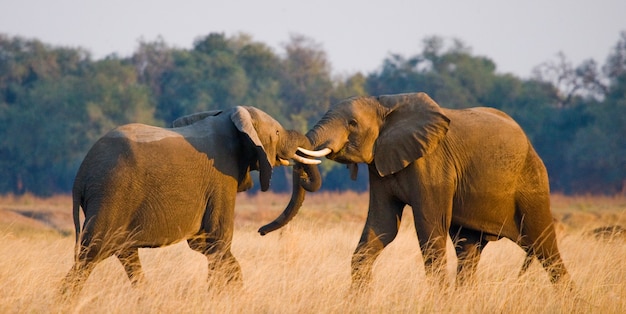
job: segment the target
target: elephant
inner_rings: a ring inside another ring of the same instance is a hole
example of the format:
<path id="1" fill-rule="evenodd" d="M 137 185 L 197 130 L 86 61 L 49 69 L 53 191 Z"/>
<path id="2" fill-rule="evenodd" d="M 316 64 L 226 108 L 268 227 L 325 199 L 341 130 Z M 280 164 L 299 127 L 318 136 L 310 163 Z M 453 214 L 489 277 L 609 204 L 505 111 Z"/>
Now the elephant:
<path id="1" fill-rule="evenodd" d="M 547 271 L 551 282 L 570 286 L 571 280 L 559 252 L 550 207 L 549 183 L 546 168 L 522 129 L 513 119 L 503 112 L 493 108 L 444 109 L 425 93 L 403 94 L 348 98 L 332 105 L 318 123 L 306 134 L 315 150 L 298 149 L 313 158 L 325 156 L 334 161 L 348 165 L 353 180 L 357 177 L 357 163 L 366 163 L 369 174 L 369 207 L 366 222 L 351 262 L 352 287 L 357 290 L 368 288 L 372 274 L 372 265 L 381 252 L 397 235 L 403 210 L 408 204 L 411 208 L 428 278 L 438 278 L 445 284 L 446 244 L 448 234 L 454 242 L 458 261 L 456 282 L 460 287 L 474 277 L 481 253 L 488 242 L 507 238 L 518 244 L 527 254 L 520 276 L 536 256 Z M 278 219 L 258 230 L 263 235 L 286 224 L 298 211 L 297 207 L 287 207 Z M 303 187 L 294 186 L 293 195 L 304 194 Z"/>
<path id="2" fill-rule="evenodd" d="M 303 179 L 296 184 L 314 192 L 321 184 L 317 165 L 321 161 L 299 157 L 296 153 L 297 147 L 310 148 L 308 139 L 301 133 L 285 129 L 269 115 L 254 107 L 237 106 L 233 108 L 199 113 L 180 118 L 174 121 L 170 129 L 134 123 L 117 127 L 99 139 L 87 153 L 76 175 L 72 191 L 73 203 L 73 216 L 76 235 L 75 262 L 65 278 L 62 292 L 72 295 L 79 293 L 94 267 L 101 261 L 115 255 L 122 264 L 129 279 L 133 285 L 145 281 L 138 254 L 138 248 L 156 248 L 187 240 L 190 248 L 206 255 L 209 262 L 209 277 L 213 276 L 217 283 L 232 283 L 234 287 L 242 284 L 241 267 L 231 252 L 234 223 L 234 210 L 236 193 L 250 189 L 253 185 L 249 171 L 258 169 L 261 191 L 268 191 L 273 166 L 289 164 L 288 158 L 295 160 Z M 85 218 L 82 231 L 80 227 L 79 206 L 83 211 Z"/>

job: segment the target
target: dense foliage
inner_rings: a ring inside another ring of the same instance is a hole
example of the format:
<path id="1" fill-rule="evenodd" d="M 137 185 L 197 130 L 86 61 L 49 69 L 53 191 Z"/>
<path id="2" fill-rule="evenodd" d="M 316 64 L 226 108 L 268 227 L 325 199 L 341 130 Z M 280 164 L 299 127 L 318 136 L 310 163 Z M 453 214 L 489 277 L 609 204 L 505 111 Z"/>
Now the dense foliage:
<path id="1" fill-rule="evenodd" d="M 537 66 L 531 79 L 525 79 L 497 72 L 496 64 L 487 57 L 473 55 L 468 47 L 459 40 L 448 43 L 438 36 L 423 40 L 423 51 L 413 56 L 390 55 L 376 72 L 358 73 L 345 77 L 333 77 L 325 53 L 317 43 L 304 36 L 292 36 L 281 55 L 247 35 L 227 36 L 215 32 L 197 39 L 190 50 L 171 47 L 161 39 L 150 42 L 141 41 L 131 57 L 109 56 L 101 60 L 93 60 L 88 52 L 80 48 L 54 47 L 36 40 L 0 35 L 0 193 L 23 193 L 28 191 L 40 195 L 68 192 L 79 164 L 89 148 L 97 139 L 116 125 L 137 121 L 166 127 L 176 117 L 198 111 L 235 106 L 241 104 L 256 106 L 272 115 L 286 127 L 305 132 L 317 121 L 334 101 L 356 95 L 373 95 L 421 91 L 427 92 L 442 106 L 452 108 L 487 106 L 498 108 L 512 115 L 526 131 L 550 171 L 552 190 L 568 193 L 625 193 L 626 189 L 626 68 L 626 32 L 623 32 L 602 67 L 592 59 L 574 67 L 561 53 L 556 59 Z M 325 179 L 322 188 L 330 190 L 367 189 L 367 179 L 363 168 L 357 182 L 350 181 L 347 170 L 339 164 L 325 161 L 322 166 Z M 277 170 L 272 184 L 275 190 L 283 191 L 289 188 L 287 171 Z"/>

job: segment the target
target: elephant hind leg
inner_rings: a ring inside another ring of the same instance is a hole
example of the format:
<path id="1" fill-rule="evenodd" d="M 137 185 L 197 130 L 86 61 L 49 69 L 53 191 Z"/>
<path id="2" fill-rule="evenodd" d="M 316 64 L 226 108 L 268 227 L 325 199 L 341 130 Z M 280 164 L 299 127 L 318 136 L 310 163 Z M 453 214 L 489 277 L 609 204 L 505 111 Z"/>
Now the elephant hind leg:
<path id="1" fill-rule="evenodd" d="M 133 286 L 135 286 L 144 282 L 145 282 L 145 279 L 141 265 L 138 252 L 138 248 L 130 248 L 115 254 L 123 266 L 130 281 Z"/>
<path id="2" fill-rule="evenodd" d="M 467 284 L 473 282 L 482 251 L 488 242 L 488 241 L 483 238 L 481 232 L 461 227 L 450 229 L 450 234 L 455 247 L 458 261 L 456 283 L 457 286 L 462 286 Z"/>
<path id="3" fill-rule="evenodd" d="M 243 286 L 242 273 L 241 268 L 238 262 L 231 252 L 231 246 L 233 237 L 234 221 L 234 206 L 236 198 L 237 184 L 233 185 L 225 185 L 210 196 L 207 205 L 202 228 L 196 236 L 188 240 L 189 246 L 194 250 L 200 252 L 207 257 L 208 263 L 208 282 L 213 284 L 209 288 L 213 285 L 219 287 L 239 288 Z"/>
<path id="4" fill-rule="evenodd" d="M 232 253 L 230 247 L 230 243 L 222 240 L 216 240 L 209 237 L 205 234 L 201 234 L 194 238 L 188 240 L 189 247 L 201 253 L 206 256 L 208 263 L 208 281 L 218 286 L 222 286 L 231 285 L 240 288 L 243 284 L 242 273 L 240 265 Z"/>
<path id="5" fill-rule="evenodd" d="M 567 281 L 569 280 L 569 276 L 567 271 L 561 258 L 559 252 L 548 253 L 544 252 L 538 253 L 537 256 L 541 263 L 544 268 L 548 273 L 550 277 L 551 283 L 557 283 L 562 282 L 563 278 Z"/>
<path id="6" fill-rule="evenodd" d="M 531 151 L 527 156 L 525 169 L 515 196 L 515 202 L 521 237 L 518 242 L 527 252 L 527 257 L 524 263 L 522 270 L 528 267 L 532 259 L 529 252 L 536 256 L 548 273 L 552 283 L 560 283 L 571 284 L 569 276 L 558 249 L 553 217 L 550 210 L 550 201 L 548 177 L 543 164 L 535 152 Z"/>
<path id="7" fill-rule="evenodd" d="M 65 297 L 74 297 L 79 294 L 82 290 L 88 278 L 95 267 L 97 262 L 92 261 L 88 261 L 77 259 L 72 267 L 66 275 L 62 282 L 61 289 L 61 294 Z"/>
<path id="8" fill-rule="evenodd" d="M 209 280 L 213 281 L 218 286 L 226 286 L 226 285 L 237 288 L 243 288 L 243 278 L 240 264 L 229 249 L 228 249 L 218 253 L 207 255 L 209 274 Z"/>
<path id="9" fill-rule="evenodd" d="M 549 275 L 552 283 L 561 283 L 570 284 L 570 277 L 559 252 L 555 230 L 552 218 L 548 210 L 546 217 L 540 217 L 527 215 L 526 222 L 522 227 L 522 239 L 520 245 L 526 250 L 527 255 L 520 271 L 520 275 L 524 273 L 530 265 L 534 255 L 538 259 L 543 267 Z"/>
<path id="10" fill-rule="evenodd" d="M 84 237 L 79 247 L 77 248 L 78 252 L 75 258 L 74 264 L 63 280 L 61 289 L 61 293 L 66 296 L 74 296 L 79 294 L 91 273 L 97 264 L 103 259 L 101 252 L 102 248 L 98 245 L 99 241 L 92 241 L 91 238 Z"/>

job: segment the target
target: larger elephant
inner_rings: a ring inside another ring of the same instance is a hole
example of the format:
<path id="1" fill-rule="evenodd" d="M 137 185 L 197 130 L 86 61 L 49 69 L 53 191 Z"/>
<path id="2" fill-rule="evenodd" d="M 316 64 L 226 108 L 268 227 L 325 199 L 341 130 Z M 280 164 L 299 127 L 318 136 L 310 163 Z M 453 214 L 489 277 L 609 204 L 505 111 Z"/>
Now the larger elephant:
<path id="1" fill-rule="evenodd" d="M 163 128 L 139 124 L 128 124 L 114 129 L 97 141 L 84 158 L 76 176 L 73 188 L 73 213 L 76 232 L 76 252 L 74 265 L 66 276 L 64 290 L 73 294 L 79 291 L 98 262 L 113 255 L 118 257 L 131 281 L 135 283 L 144 280 L 137 248 L 163 246 L 186 240 L 191 248 L 205 254 L 209 261 L 209 275 L 224 283 L 241 281 L 241 269 L 231 250 L 234 225 L 235 194 L 253 187 L 250 170 L 258 170 L 261 190 L 265 192 L 269 188 L 273 165 L 288 165 L 288 159 L 293 158 L 298 162 L 311 163 L 298 166 L 299 171 L 307 171 L 301 176 L 310 180 L 296 181 L 311 191 L 319 188 L 319 174 L 316 164 L 320 161 L 303 159 L 295 154 L 298 147 L 310 147 L 308 139 L 300 133 L 285 129 L 274 119 L 259 109 L 240 106 L 227 110 L 198 113 L 174 121 L 174 128 Z M 79 206 L 83 209 L 85 220 L 81 231 L 79 219 Z"/>
<path id="2" fill-rule="evenodd" d="M 411 206 L 415 225 L 427 273 L 442 276 L 446 263 L 446 239 L 449 234 L 455 243 L 458 260 L 457 282 L 462 282 L 474 274 L 483 248 L 490 241 L 507 238 L 519 244 L 530 257 L 536 256 L 549 274 L 551 281 L 569 283 L 570 279 L 559 252 L 550 207 L 548 177 L 544 165 L 519 125 L 505 113 L 491 108 L 474 108 L 459 110 L 443 109 L 424 92 L 373 97 L 354 97 L 335 104 L 307 134 L 315 151 L 302 150 L 312 157 L 325 157 L 338 162 L 348 164 L 354 179 L 357 170 L 356 163 L 367 163 L 369 171 L 370 199 L 367 219 L 352 259 L 352 273 L 353 287 L 359 287 L 370 282 L 373 262 L 384 248 L 396 237 L 405 205 Z M 263 234 L 276 229 L 287 222 L 279 217 L 269 229 L 266 225 L 259 230 Z M 281 217 L 293 217 L 298 208 L 289 207 Z M 293 193 L 304 193 L 301 187 Z"/>

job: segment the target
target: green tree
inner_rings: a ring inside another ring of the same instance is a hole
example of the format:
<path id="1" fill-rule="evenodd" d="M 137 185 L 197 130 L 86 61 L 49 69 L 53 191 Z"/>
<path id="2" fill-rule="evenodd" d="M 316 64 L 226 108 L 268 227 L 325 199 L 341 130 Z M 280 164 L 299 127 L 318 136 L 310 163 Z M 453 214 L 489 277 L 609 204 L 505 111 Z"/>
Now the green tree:
<path id="1" fill-rule="evenodd" d="M 66 98 L 65 94 L 72 91 L 77 80 L 70 78 L 61 78 L 33 84 L 29 90 L 21 94 L 19 98 L 5 113 L 6 120 L 2 132 L 3 146 L 1 170 L 2 175 L 5 179 L 1 188 L 5 192 L 11 192 L 19 194 L 29 191 L 42 195 L 63 191 L 71 183 L 70 170 L 72 161 L 72 147 L 84 146 L 85 142 L 79 135 L 82 130 L 74 123 L 81 120 L 79 105 Z"/>
<path id="2" fill-rule="evenodd" d="M 318 44 L 309 38 L 301 35 L 291 35 L 290 42 L 285 45 L 286 57 L 283 61 L 280 85 L 281 89 L 280 96 L 285 106 L 284 110 L 293 124 L 292 128 L 305 133 L 329 107 L 333 86 L 330 74 L 331 69 L 325 53 Z"/>
<path id="3" fill-rule="evenodd" d="M 331 97 L 331 103 L 337 102 L 343 99 L 355 96 L 367 96 L 366 85 L 366 78 L 363 74 L 359 72 L 350 76 L 344 80 L 340 79 L 336 79 L 335 82 Z"/>
<path id="4" fill-rule="evenodd" d="M 173 64 L 172 68 L 163 72 L 160 80 L 162 93 L 158 100 L 156 116 L 168 123 L 181 116 L 200 111 L 231 107 L 241 104 L 245 98 L 248 86 L 248 82 L 245 72 L 237 61 L 235 52 L 228 45 L 228 41 L 223 34 L 211 34 L 199 39 L 194 43 L 194 49 L 190 51 L 182 50 L 176 50 L 172 52 Z"/>
<path id="5" fill-rule="evenodd" d="M 143 40 L 139 41 L 139 46 L 131 58 L 131 61 L 135 68 L 138 78 L 138 82 L 147 86 L 150 90 L 154 102 L 162 96 L 162 86 L 160 81 L 163 75 L 167 71 L 171 71 L 173 67 L 173 49 L 168 46 L 160 36 L 158 39 L 152 42 L 147 42 Z"/>
<path id="6" fill-rule="evenodd" d="M 602 71 L 607 85 L 602 84 L 603 78 L 595 79 L 596 83 L 590 86 L 601 86 L 600 90 L 604 92 L 600 97 L 587 97 L 586 115 L 590 116 L 591 121 L 578 131 L 567 153 L 567 161 L 570 170 L 566 179 L 571 183 L 570 192 L 588 192 L 609 194 L 626 193 L 626 148 L 623 137 L 626 132 L 626 31 L 620 34 L 620 38 L 607 59 Z M 578 73 L 587 73 L 582 70 Z"/>
<path id="7" fill-rule="evenodd" d="M 246 95 L 241 103 L 257 107 L 269 114 L 286 127 L 291 127 L 291 123 L 286 112 L 284 103 L 280 97 L 280 77 L 282 64 L 280 58 L 267 45 L 258 42 L 254 42 L 250 36 L 245 34 L 241 34 L 237 37 L 231 39 L 231 46 L 235 50 L 238 63 L 244 70 L 249 83 Z"/>
<path id="8" fill-rule="evenodd" d="M 153 117 L 154 108 L 149 100 L 148 89 L 139 83 L 133 66 L 117 59 L 108 59 L 93 63 L 81 49 L 53 48 L 36 41 L 1 38 L 0 43 L 0 54 L 6 56 L 1 76 L 0 129 L 0 175 L 6 180 L 0 180 L 0 191 L 18 193 L 30 191 L 40 195 L 69 191 L 77 167 L 89 146 L 104 133 L 117 125 L 130 122 L 156 123 Z"/>
<path id="9" fill-rule="evenodd" d="M 155 107 L 151 100 L 149 88 L 139 82 L 138 74 L 133 65 L 124 60 L 114 58 L 110 58 L 93 63 L 88 72 L 83 75 L 83 79 L 76 87 L 84 92 L 75 95 L 84 106 L 87 118 L 90 137 L 89 140 L 93 142 L 111 129 L 119 125 L 134 122 L 156 125 L 162 125 L 161 121 L 154 119 Z"/>
<path id="10" fill-rule="evenodd" d="M 371 73 L 367 76 L 366 83 L 366 92 L 371 95 L 379 95 L 420 91 L 424 91 L 430 93 L 429 86 L 438 84 L 433 81 L 427 82 L 429 71 L 422 67 L 424 59 L 419 55 L 408 59 L 398 54 L 391 54 L 389 57 L 385 58 L 380 71 Z"/>
<path id="11" fill-rule="evenodd" d="M 367 89 L 370 94 L 386 94 L 424 91 L 441 104 L 450 108 L 463 108 L 484 105 L 495 106 L 486 102 L 492 102 L 491 93 L 497 76 L 495 72 L 496 67 L 494 62 L 485 57 L 473 56 L 469 47 L 459 40 L 453 40 L 452 46 L 444 50 L 445 42 L 441 37 L 427 37 L 423 42 L 424 47 L 422 53 L 408 58 L 394 54 L 384 60 L 381 72 L 368 75 Z"/>
<path id="12" fill-rule="evenodd" d="M 61 190 L 67 182 L 68 157 L 63 151 L 69 151 L 68 146 L 78 142 L 76 138 L 64 133 L 63 128 L 75 130 L 76 104 L 67 98 L 75 92 L 72 86 L 76 79 L 72 78 L 81 75 L 89 60 L 89 56 L 85 51 L 78 49 L 54 48 L 46 45 L 37 40 L 28 40 L 20 38 L 11 38 L 1 35 L 0 40 L 0 54 L 2 61 L 0 65 L 0 178 L 0 192 L 22 193 L 29 191 L 43 194 Z M 57 100 L 64 97 L 63 101 Z"/>

